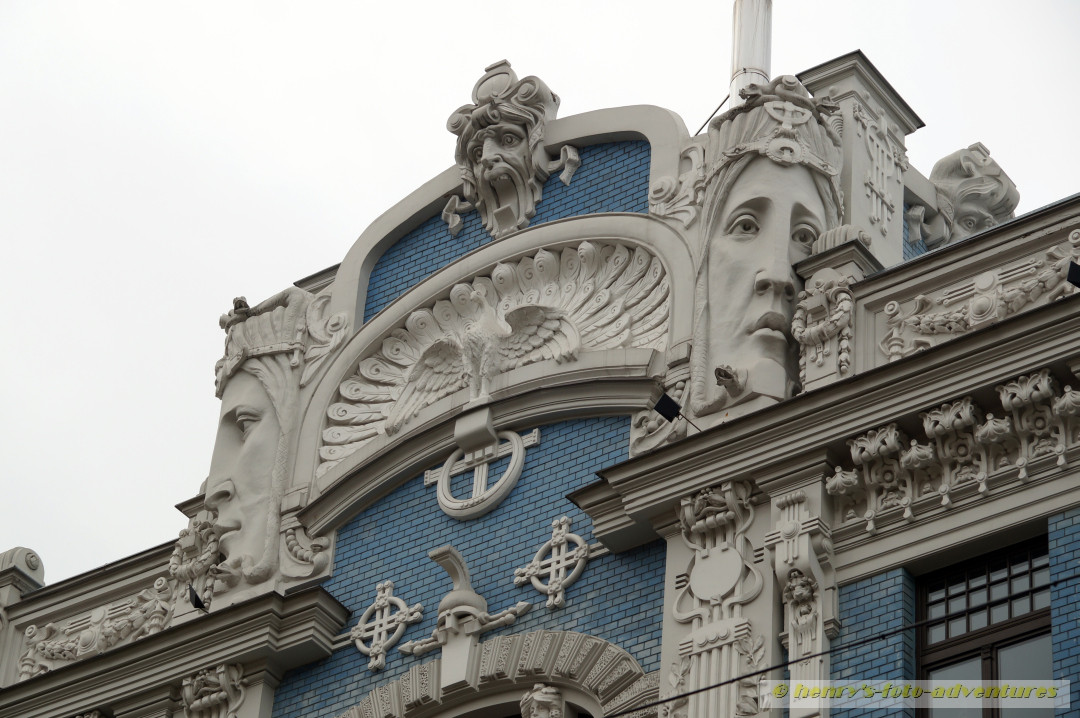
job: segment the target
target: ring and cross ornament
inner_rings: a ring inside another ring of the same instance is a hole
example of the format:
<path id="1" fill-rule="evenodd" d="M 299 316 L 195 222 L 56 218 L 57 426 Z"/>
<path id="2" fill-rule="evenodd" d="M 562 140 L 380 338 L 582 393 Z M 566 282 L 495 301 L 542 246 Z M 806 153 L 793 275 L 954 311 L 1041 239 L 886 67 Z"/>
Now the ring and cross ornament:
<path id="1" fill-rule="evenodd" d="M 495 431 L 498 441 L 482 448 L 470 451 L 458 447 L 449 457 L 440 468 L 425 472 L 425 486 L 437 484 L 437 495 L 439 506 L 447 515 L 459 520 L 467 520 L 480 517 L 495 509 L 512 491 L 521 475 L 527 448 L 539 443 L 539 429 L 534 429 L 523 437 L 512 431 Z M 451 484 L 453 478 L 471 469 L 473 470 L 473 483 L 470 496 L 463 498 L 454 497 Z M 510 459 L 503 473 L 493 484 L 489 484 L 489 464 L 508 455 Z"/>

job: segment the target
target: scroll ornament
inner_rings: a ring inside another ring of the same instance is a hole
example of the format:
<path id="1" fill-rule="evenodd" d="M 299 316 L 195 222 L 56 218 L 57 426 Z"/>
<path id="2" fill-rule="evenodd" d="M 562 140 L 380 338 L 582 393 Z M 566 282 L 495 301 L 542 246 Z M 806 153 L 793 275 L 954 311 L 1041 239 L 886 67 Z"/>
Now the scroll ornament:
<path id="1" fill-rule="evenodd" d="M 649 189 L 649 210 L 651 214 L 664 218 L 679 221 L 684 228 L 689 228 L 697 220 L 706 190 L 705 151 L 704 147 L 698 144 L 692 144 L 684 149 L 681 154 L 681 160 L 689 165 L 688 169 L 676 178 L 669 176 L 663 177 Z"/>
<path id="2" fill-rule="evenodd" d="M 1066 279 L 1071 262 L 1080 260 L 1080 230 L 1073 230 L 1067 240 L 1042 253 L 1042 257 L 1032 257 L 1014 265 L 986 272 L 973 279 L 945 290 L 933 298 L 918 294 L 907 308 L 897 301 L 890 302 L 883 308 L 889 330 L 878 344 L 891 363 L 952 338 L 997 322 L 1027 309 L 1047 304 L 1075 293 L 1075 289 Z"/>
<path id="3" fill-rule="evenodd" d="M 236 664 L 222 664 L 213 668 L 201 670 L 183 680 L 181 690 L 181 700 L 185 718 L 236 718 L 245 696 L 245 689 L 242 681 L 243 673 L 242 665 Z"/>

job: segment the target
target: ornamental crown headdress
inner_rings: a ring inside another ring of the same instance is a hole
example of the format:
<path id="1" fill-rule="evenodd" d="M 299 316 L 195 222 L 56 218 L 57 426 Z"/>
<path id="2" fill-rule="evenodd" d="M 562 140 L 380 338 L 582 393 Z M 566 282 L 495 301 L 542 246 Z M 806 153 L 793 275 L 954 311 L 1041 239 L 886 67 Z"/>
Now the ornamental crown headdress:
<path id="1" fill-rule="evenodd" d="M 712 120 L 709 126 L 708 173 L 706 181 L 710 182 L 729 165 L 749 155 L 765 156 L 777 163 L 787 165 L 803 165 L 824 176 L 829 181 L 837 211 L 842 207 L 842 192 L 839 181 L 842 164 L 841 140 L 835 129 L 828 123 L 828 117 L 839 109 L 828 97 L 816 101 L 794 76 L 778 76 L 767 85 L 750 85 L 739 93 L 745 103 Z"/>
<path id="2" fill-rule="evenodd" d="M 530 125 L 529 145 L 533 147 L 542 139 L 544 124 L 556 116 L 560 100 L 543 81 L 532 75 L 520 80 L 507 61 L 503 60 L 485 68 L 485 73 L 475 84 L 471 95 L 473 103 L 464 105 L 453 112 L 447 122 L 447 129 L 458 137 L 455 160 L 460 164 L 467 162 L 467 144 L 476 132 L 491 125 L 506 121 Z"/>
<path id="3" fill-rule="evenodd" d="M 291 353 L 288 364 L 295 368 L 302 363 L 305 350 L 306 314 L 311 298 L 310 294 L 296 287 L 292 287 L 251 308 L 244 297 L 234 298 L 232 310 L 220 317 L 219 324 L 226 332 L 225 353 L 215 366 L 217 397 L 221 396 L 228 378 L 232 376 L 240 365 L 249 358 L 274 354 Z"/>

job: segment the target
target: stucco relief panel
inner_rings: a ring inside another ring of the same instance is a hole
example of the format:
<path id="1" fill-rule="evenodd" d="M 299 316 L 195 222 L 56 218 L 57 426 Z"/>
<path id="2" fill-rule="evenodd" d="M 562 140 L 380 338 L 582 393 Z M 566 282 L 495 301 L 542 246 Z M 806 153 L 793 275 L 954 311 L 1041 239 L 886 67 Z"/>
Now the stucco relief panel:
<path id="1" fill-rule="evenodd" d="M 478 406 L 488 402 L 494 378 L 516 368 L 548 360 L 556 365 L 572 362 L 583 353 L 618 348 L 666 349 L 671 304 L 669 278 L 661 259 L 642 247 L 612 240 L 587 241 L 557 249 L 539 249 L 515 261 L 497 263 L 490 271 L 454 285 L 446 297 L 409 313 L 398 325 L 364 351 L 352 374 L 340 383 L 335 401 L 327 408 L 327 424 L 321 436 L 319 475 L 380 436 L 393 436 L 413 422 L 426 408 L 444 398 L 468 390 L 461 400 Z"/>
<path id="2" fill-rule="evenodd" d="M 1009 317 L 1075 294 L 1077 290 L 1066 280 L 1070 263 L 1080 259 L 1080 230 L 1072 230 L 1066 240 L 1046 248 L 1046 244 L 1025 258 L 1004 262 L 999 266 L 987 269 L 976 276 L 948 284 L 909 299 L 899 297 L 885 304 L 880 314 L 878 346 L 878 363 L 893 362 L 985 326 L 992 325 Z"/>

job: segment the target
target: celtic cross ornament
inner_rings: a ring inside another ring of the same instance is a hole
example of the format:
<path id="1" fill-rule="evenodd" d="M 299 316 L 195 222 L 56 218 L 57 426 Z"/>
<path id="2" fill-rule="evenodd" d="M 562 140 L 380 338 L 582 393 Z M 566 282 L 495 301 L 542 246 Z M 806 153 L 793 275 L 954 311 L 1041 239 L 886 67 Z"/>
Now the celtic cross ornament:
<path id="1" fill-rule="evenodd" d="M 570 532 L 571 519 L 564 516 L 552 522 L 552 538 L 542 546 L 533 559 L 527 566 L 515 570 L 515 585 L 520 586 L 531 582 L 534 588 L 548 597 L 546 604 L 548 608 L 561 608 L 564 604 L 564 592 L 582 573 L 588 558 L 589 548 L 583 538 Z"/>
<path id="2" fill-rule="evenodd" d="M 356 625 L 349 633 L 360 653 L 371 657 L 367 668 L 372 671 L 384 669 L 386 652 L 398 642 L 408 624 L 415 623 L 422 619 L 423 607 L 419 602 L 410 608 L 404 600 L 393 595 L 394 583 L 388 580 L 377 585 L 377 598 L 364 612 Z"/>

